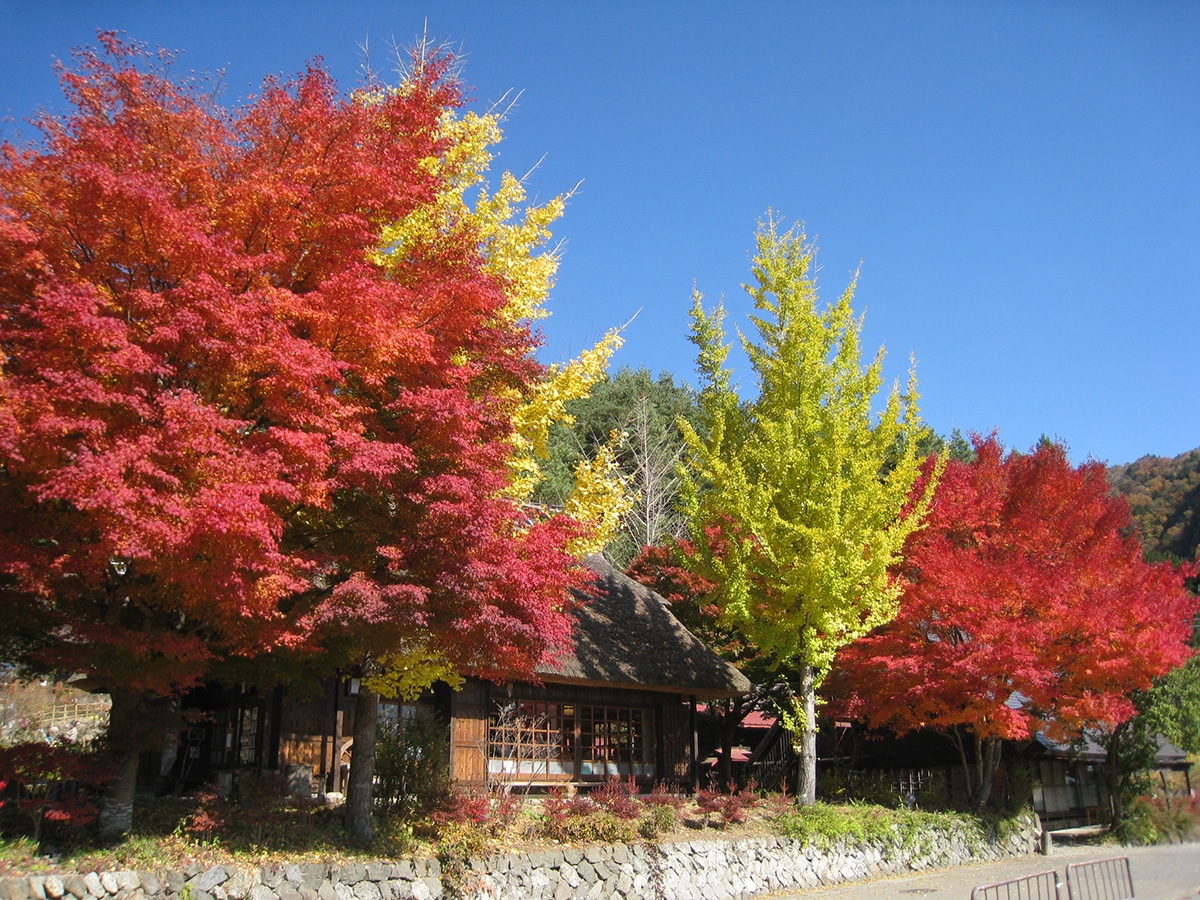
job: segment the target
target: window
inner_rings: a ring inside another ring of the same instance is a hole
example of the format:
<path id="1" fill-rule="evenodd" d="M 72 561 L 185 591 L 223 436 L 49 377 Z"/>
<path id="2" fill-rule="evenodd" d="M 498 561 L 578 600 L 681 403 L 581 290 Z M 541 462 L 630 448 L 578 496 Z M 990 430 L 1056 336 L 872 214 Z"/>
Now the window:
<path id="1" fill-rule="evenodd" d="M 565 780 L 577 775 L 582 779 L 602 779 L 612 776 L 654 777 L 655 773 L 651 734 L 652 712 L 639 708 L 514 699 L 496 702 L 489 724 L 488 770 L 490 774 L 518 778 Z"/>
<path id="2" fill-rule="evenodd" d="M 427 704 L 402 703 L 389 700 L 381 700 L 378 709 L 378 724 L 396 727 L 400 722 L 409 723 L 420 717 L 428 717 L 434 715 L 434 708 Z"/>
<path id="3" fill-rule="evenodd" d="M 257 706 L 243 708 L 241 712 L 241 722 L 239 742 L 238 765 L 252 765 L 258 763 L 258 738 L 259 710 Z"/>
<path id="4" fill-rule="evenodd" d="M 559 777 L 571 775 L 575 772 L 573 742 L 575 724 L 574 706 L 542 701 L 513 700 L 497 703 L 489 724 L 489 773 L 502 775 Z"/>
<path id="5" fill-rule="evenodd" d="M 638 708 L 580 705 L 579 710 L 579 752 L 581 776 L 644 776 L 651 777 L 655 774 L 648 734 L 649 712 Z"/>

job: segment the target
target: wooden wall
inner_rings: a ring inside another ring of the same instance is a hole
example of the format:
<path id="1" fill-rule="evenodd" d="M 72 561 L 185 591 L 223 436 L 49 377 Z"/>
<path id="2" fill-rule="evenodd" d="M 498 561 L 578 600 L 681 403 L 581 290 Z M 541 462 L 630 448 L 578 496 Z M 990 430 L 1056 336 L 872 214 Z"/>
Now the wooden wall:
<path id="1" fill-rule="evenodd" d="M 463 784 L 483 785 L 486 781 L 489 701 L 487 683 L 475 679 L 467 679 L 462 688 L 453 694 L 451 700 L 450 747 L 450 766 L 451 778 Z"/>
<path id="2" fill-rule="evenodd" d="M 661 779 L 675 782 L 681 785 L 691 784 L 693 776 L 692 755 L 693 741 L 690 709 L 676 698 L 674 703 L 664 703 L 660 708 L 661 719 L 659 732 L 662 745 L 662 766 Z"/>
<path id="3" fill-rule="evenodd" d="M 524 684 L 515 685 L 510 695 L 508 688 L 469 678 L 462 689 L 451 697 L 450 760 L 451 779 L 465 784 L 482 785 L 487 781 L 488 726 L 494 700 L 502 700 L 511 696 L 529 700 L 545 700 L 566 703 L 639 707 L 651 715 L 650 730 L 657 749 L 653 756 L 658 770 L 654 780 L 669 780 L 681 785 L 691 785 L 693 776 L 693 739 L 690 711 L 684 697 L 677 694 L 606 687 L 552 684 L 540 686 Z"/>
<path id="4" fill-rule="evenodd" d="M 288 697 L 282 708 L 280 726 L 280 766 L 309 765 L 315 776 L 327 771 L 332 763 L 331 704 L 327 695 L 308 698 Z"/>
<path id="5" fill-rule="evenodd" d="M 655 779 L 690 785 L 694 774 L 692 721 L 686 699 L 678 694 L 597 686 L 515 684 L 511 696 L 507 687 L 469 678 L 459 692 L 444 691 L 442 715 L 449 711 L 450 777 L 463 784 L 486 785 L 489 718 L 495 701 L 510 697 L 566 703 L 637 707 L 649 713 L 649 735 L 654 744 Z M 341 781 L 337 777 L 345 760 L 337 759 L 335 748 L 348 741 L 354 698 L 345 696 L 341 686 L 331 682 L 325 696 L 311 697 L 287 696 L 281 706 L 278 725 L 279 768 L 297 765 L 310 766 L 315 781 L 325 774 L 329 777 L 328 789 L 337 790 Z"/>

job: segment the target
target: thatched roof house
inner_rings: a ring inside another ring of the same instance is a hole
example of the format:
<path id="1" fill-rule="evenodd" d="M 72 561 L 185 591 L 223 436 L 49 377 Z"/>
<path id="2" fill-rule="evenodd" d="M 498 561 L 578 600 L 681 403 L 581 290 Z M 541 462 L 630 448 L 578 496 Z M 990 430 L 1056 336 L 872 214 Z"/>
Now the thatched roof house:
<path id="1" fill-rule="evenodd" d="M 645 784 L 664 779 L 683 784 L 695 782 L 695 700 L 741 695 L 751 687 L 746 678 L 693 635 L 674 617 L 663 598 L 620 573 L 597 555 L 585 560 L 595 579 L 578 592 L 573 650 L 537 670 L 538 683 L 516 682 L 500 685 L 470 677 L 458 692 L 440 683 L 410 710 L 391 700 L 385 714 L 390 717 L 428 712 L 450 722 L 451 776 L 463 783 L 537 785 L 602 782 L 612 775 L 637 778 Z M 171 776 L 183 783 L 198 782 L 242 767 L 307 771 L 330 790 L 340 790 L 347 767 L 352 730 L 354 679 L 329 681 L 323 696 L 291 696 L 279 687 L 264 692 L 247 685 L 235 690 L 210 684 L 190 698 L 193 706 L 209 711 L 211 723 L 188 731 Z"/>
<path id="2" fill-rule="evenodd" d="M 669 604 L 661 596 L 615 569 L 601 555 L 590 556 L 583 561 L 596 577 L 589 589 L 575 592 L 580 603 L 575 611 L 574 651 L 564 655 L 554 664 L 540 667 L 536 673 L 546 682 L 644 689 L 660 689 L 708 698 L 739 696 L 751 690 L 749 680 L 685 628 L 672 613 Z"/>
<path id="3" fill-rule="evenodd" d="M 659 595 L 622 574 L 599 555 L 584 560 L 595 577 L 591 585 L 578 592 L 573 650 L 537 670 L 542 684 L 514 683 L 501 686 L 473 679 L 453 697 L 451 711 L 451 775 L 459 781 L 474 783 L 501 781 L 522 784 L 605 781 L 610 775 L 632 776 L 646 783 L 660 779 L 689 784 L 695 779 L 694 712 L 695 700 L 737 696 L 750 690 L 748 679 L 692 634 L 672 614 L 668 603 Z"/>

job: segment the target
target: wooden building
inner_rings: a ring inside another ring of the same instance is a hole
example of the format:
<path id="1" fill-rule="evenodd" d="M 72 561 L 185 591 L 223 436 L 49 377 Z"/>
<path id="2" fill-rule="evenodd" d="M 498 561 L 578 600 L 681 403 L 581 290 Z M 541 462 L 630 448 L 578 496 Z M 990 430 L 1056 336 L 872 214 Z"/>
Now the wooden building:
<path id="1" fill-rule="evenodd" d="M 602 782 L 615 775 L 648 784 L 660 780 L 693 785 L 696 780 L 695 709 L 697 700 L 743 695 L 750 689 L 749 680 L 683 627 L 662 597 L 611 567 L 600 555 L 584 561 L 595 577 L 589 589 L 578 592 L 573 650 L 535 672 L 542 683 L 513 682 L 497 685 L 473 678 L 451 697 L 451 777 L 469 784 L 506 783 L 527 785 L 582 784 Z"/>
<path id="2" fill-rule="evenodd" d="M 1039 734 L 1037 741 L 1039 753 L 1035 760 L 1035 779 L 1033 797 L 1035 810 L 1048 828 L 1068 828 L 1107 822 L 1110 817 L 1110 799 L 1106 773 L 1107 753 L 1094 740 L 1086 739 L 1080 745 L 1068 746 L 1049 741 Z M 1159 782 L 1164 794 L 1192 795 L 1189 755 L 1159 734 L 1152 773 Z"/>
<path id="3" fill-rule="evenodd" d="M 417 704 L 385 703 L 381 718 L 429 712 L 449 724 L 451 778 L 466 784 L 536 787 L 605 782 L 612 774 L 648 785 L 660 780 L 687 786 L 696 783 L 695 705 L 700 700 L 741 695 L 750 689 L 749 681 L 677 621 L 663 598 L 616 570 L 598 555 L 584 560 L 594 577 L 588 588 L 577 591 L 573 649 L 536 671 L 538 683 L 515 681 L 498 684 L 470 677 L 458 692 L 438 684 Z M 322 693 L 307 697 L 244 686 L 228 689 L 210 686 L 196 693 L 189 704 L 207 710 L 207 723 L 182 734 L 176 752 L 159 767 L 176 785 L 215 780 L 228 783 L 236 770 L 270 769 L 288 772 L 298 785 L 309 781 L 320 790 L 341 791 L 351 758 L 355 680 L 327 683 Z"/>

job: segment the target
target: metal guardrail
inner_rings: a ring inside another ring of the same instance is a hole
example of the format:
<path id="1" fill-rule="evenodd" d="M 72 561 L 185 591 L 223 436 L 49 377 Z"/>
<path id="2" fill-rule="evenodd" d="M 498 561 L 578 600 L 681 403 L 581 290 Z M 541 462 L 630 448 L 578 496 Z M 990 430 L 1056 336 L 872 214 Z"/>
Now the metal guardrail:
<path id="1" fill-rule="evenodd" d="M 1069 900 L 1131 900 L 1135 897 L 1128 857 L 1117 857 L 1098 861 L 1071 864 L 1067 866 L 1067 881 L 1069 892 Z"/>
<path id="2" fill-rule="evenodd" d="M 971 900 L 1064 900 L 1061 893 L 1061 885 L 1056 871 L 1052 870 L 1027 876 L 972 888 Z"/>
<path id="3" fill-rule="evenodd" d="M 1063 896 L 1063 883 L 1054 870 L 976 887 L 971 891 L 971 900 L 1134 900 L 1135 896 L 1128 857 L 1117 857 L 1096 861 L 1068 864 L 1066 872 L 1067 897 Z"/>

